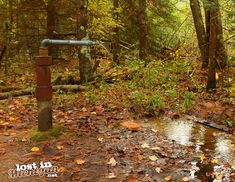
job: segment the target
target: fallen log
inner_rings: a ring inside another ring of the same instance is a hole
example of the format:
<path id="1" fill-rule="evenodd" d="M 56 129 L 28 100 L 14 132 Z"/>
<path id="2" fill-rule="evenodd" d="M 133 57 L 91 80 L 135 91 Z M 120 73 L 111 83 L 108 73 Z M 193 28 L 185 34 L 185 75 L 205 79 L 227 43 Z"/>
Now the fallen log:
<path id="1" fill-rule="evenodd" d="M 9 92 L 0 93 L 0 100 L 9 99 L 7 98 L 16 97 L 23 96 L 34 95 L 34 93 L 35 89 L 31 88 L 27 88 L 29 89 L 18 90 Z M 74 92 L 85 91 L 85 87 L 80 85 L 56 85 L 52 87 L 54 92 L 60 90 L 66 92 Z"/>

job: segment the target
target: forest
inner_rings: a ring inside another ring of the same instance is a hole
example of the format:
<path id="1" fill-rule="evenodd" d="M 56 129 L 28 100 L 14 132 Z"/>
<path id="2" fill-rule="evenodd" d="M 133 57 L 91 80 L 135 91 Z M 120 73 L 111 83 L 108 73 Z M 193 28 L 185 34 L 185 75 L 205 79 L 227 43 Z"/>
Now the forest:
<path id="1" fill-rule="evenodd" d="M 149 182 L 174 181 L 231 182 L 235 180 L 235 0 L 229 0 L 70 0 L 0 0 L 0 168 L 0 181 L 66 181 L 96 182 L 100 181 Z"/>

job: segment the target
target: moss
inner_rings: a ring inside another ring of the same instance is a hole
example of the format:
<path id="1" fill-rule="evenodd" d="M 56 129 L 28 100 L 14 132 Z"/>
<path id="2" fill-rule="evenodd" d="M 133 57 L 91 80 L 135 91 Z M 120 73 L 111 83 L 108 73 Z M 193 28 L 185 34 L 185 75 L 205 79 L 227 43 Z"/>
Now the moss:
<path id="1" fill-rule="evenodd" d="M 50 139 L 54 137 L 57 137 L 61 135 L 66 132 L 67 132 L 67 129 L 63 126 L 55 125 L 51 130 L 44 132 L 40 132 L 35 129 L 33 129 L 30 133 L 30 140 L 34 142 L 42 141 Z"/>

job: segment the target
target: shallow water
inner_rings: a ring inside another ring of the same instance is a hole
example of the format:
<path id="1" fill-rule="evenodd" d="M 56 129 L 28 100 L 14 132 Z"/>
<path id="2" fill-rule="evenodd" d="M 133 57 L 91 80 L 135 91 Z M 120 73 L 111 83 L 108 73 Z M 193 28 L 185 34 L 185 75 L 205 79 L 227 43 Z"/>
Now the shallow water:
<path id="1" fill-rule="evenodd" d="M 179 144 L 186 146 L 193 146 L 195 149 L 195 154 L 205 155 L 206 158 L 214 159 L 217 161 L 213 163 L 209 162 L 205 163 L 201 163 L 196 160 L 192 162 L 192 170 L 194 167 L 195 171 L 191 171 L 191 179 L 195 178 L 202 179 L 209 181 L 219 182 L 220 181 L 230 181 L 229 176 L 231 172 L 235 170 L 235 150 L 234 152 L 235 137 L 219 130 L 202 125 L 185 118 L 179 119 L 175 121 L 168 120 L 164 121 L 153 118 L 149 120 L 144 124 L 157 130 L 164 135 L 170 140 L 174 141 Z M 220 180 L 214 179 L 207 174 L 212 172 L 216 174 L 220 174 L 224 177 Z"/>

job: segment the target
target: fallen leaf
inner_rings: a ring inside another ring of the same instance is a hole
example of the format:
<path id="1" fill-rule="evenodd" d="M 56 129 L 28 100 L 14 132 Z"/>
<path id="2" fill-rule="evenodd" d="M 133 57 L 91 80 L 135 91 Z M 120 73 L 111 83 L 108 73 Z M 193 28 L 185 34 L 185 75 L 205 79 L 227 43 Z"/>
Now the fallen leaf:
<path id="1" fill-rule="evenodd" d="M 97 113 L 95 112 L 91 112 L 91 115 L 97 115 Z"/>
<path id="2" fill-rule="evenodd" d="M 142 126 L 132 121 L 124 121 L 126 122 L 122 122 L 120 125 L 125 128 L 127 128 L 131 130 L 136 130 L 134 131 L 139 130 L 143 127 Z"/>
<path id="3" fill-rule="evenodd" d="M 59 170 L 60 174 L 61 173 L 65 172 L 65 168 L 64 167 L 60 167 Z"/>
<path id="4" fill-rule="evenodd" d="M 143 148 L 150 148 L 149 144 L 145 143 L 140 146 Z"/>
<path id="5" fill-rule="evenodd" d="M 38 147 L 34 147 L 30 149 L 32 150 L 30 151 L 34 152 L 38 152 L 40 149 Z"/>
<path id="6" fill-rule="evenodd" d="M 82 112 L 87 112 L 87 110 L 84 106 L 82 109 Z"/>
<path id="7" fill-rule="evenodd" d="M 115 174 L 113 173 L 109 173 L 107 177 L 107 178 L 112 179 L 116 178 Z"/>
<path id="8" fill-rule="evenodd" d="M 4 155 L 6 152 L 6 150 L 4 149 L 0 149 L 0 155 Z"/>
<path id="9" fill-rule="evenodd" d="M 114 165 L 115 167 L 117 163 L 115 159 L 112 157 L 107 164 L 108 164 L 114 167 Z"/>
<path id="10" fill-rule="evenodd" d="M 215 176 L 216 180 L 222 180 L 223 179 L 223 175 L 218 173 L 216 173 Z"/>
<path id="11" fill-rule="evenodd" d="M 144 158 L 144 156 L 143 155 L 139 155 L 137 156 L 139 160 L 143 160 Z"/>
<path id="12" fill-rule="evenodd" d="M 10 117 L 9 120 L 12 121 L 16 121 L 16 118 L 14 117 Z"/>
<path id="13" fill-rule="evenodd" d="M 58 161 L 59 160 L 63 157 L 61 156 L 54 156 L 53 158 L 52 156 L 52 160 Z"/>
<path id="14" fill-rule="evenodd" d="M 207 159 L 205 155 L 204 154 L 200 156 L 200 160 L 202 161 L 206 159 Z"/>
<path id="15" fill-rule="evenodd" d="M 22 138 L 21 142 L 22 141 L 23 142 L 27 142 L 27 139 L 26 138 Z"/>
<path id="16" fill-rule="evenodd" d="M 153 156 L 149 156 L 149 158 L 151 161 L 155 161 L 159 159 L 154 155 Z"/>
<path id="17" fill-rule="evenodd" d="M 99 137 L 97 139 L 99 142 L 103 142 L 104 140 L 104 138 Z"/>
<path id="18" fill-rule="evenodd" d="M 218 160 L 216 159 L 212 159 L 211 162 L 213 164 L 217 164 L 218 162 Z"/>
<path id="19" fill-rule="evenodd" d="M 81 165 L 85 163 L 85 161 L 81 159 L 77 159 L 76 162 L 78 165 Z"/>
<path id="20" fill-rule="evenodd" d="M 169 181 L 173 178 L 170 176 L 168 176 L 164 178 L 166 181 Z"/>
<path id="21" fill-rule="evenodd" d="M 138 180 L 134 178 L 130 179 L 128 179 L 127 182 L 138 182 Z"/>
<path id="22" fill-rule="evenodd" d="M 189 178 L 188 177 L 184 177 L 182 180 L 185 182 L 188 182 L 189 180 Z"/>
<path id="23" fill-rule="evenodd" d="M 61 150 L 65 147 L 63 146 L 57 146 L 58 151 L 59 150 Z"/>
<path id="24" fill-rule="evenodd" d="M 161 173 L 162 171 L 163 170 L 159 167 L 155 168 L 155 170 L 157 173 Z"/>
<path id="25" fill-rule="evenodd" d="M 152 147 L 154 148 L 150 148 L 155 151 L 160 150 L 162 149 L 159 147 Z"/>

